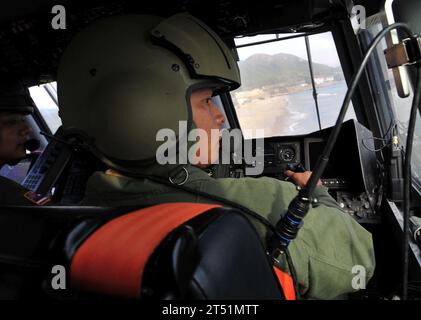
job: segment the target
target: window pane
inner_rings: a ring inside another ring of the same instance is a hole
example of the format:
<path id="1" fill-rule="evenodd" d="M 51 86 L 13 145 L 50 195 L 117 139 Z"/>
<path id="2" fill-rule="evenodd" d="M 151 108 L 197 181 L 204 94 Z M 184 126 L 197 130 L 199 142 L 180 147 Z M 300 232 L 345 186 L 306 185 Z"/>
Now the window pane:
<path id="1" fill-rule="evenodd" d="M 325 33 L 319 34 L 309 36 L 309 40 L 313 62 L 316 66 L 321 64 L 322 65 L 334 68 L 333 70 L 319 71 L 318 73 L 315 69 L 315 80 L 318 97 L 318 103 L 321 116 L 321 120 L 322 128 L 326 128 L 335 125 L 337 118 L 348 88 L 346 83 L 332 35 L 329 31 Z M 351 119 L 357 119 L 353 106 L 351 102 L 345 117 L 344 121 Z"/>
<path id="2" fill-rule="evenodd" d="M 55 81 L 54 83 L 45 84 L 38 86 L 34 86 L 29 88 L 30 93 L 33 100 L 44 119 L 53 134 L 55 133 L 57 129 L 61 126 L 62 122 L 58 114 L 57 95 L 57 90 Z"/>
<path id="3" fill-rule="evenodd" d="M 246 47 L 238 48 L 239 64 L 243 86 L 231 93 L 236 110 L 245 138 L 256 137 L 254 133 L 247 132 L 247 128 L 253 130 L 265 129 L 264 137 L 306 134 L 319 130 L 315 100 L 313 96 L 313 91 L 305 41 L 305 37 L 301 37 Z M 318 96 L 322 127 L 330 126 L 334 124 L 347 89 L 331 33 L 310 36 L 314 73 Z M 355 113 L 351 110 L 346 118 L 355 117 Z M 254 42 L 261 41 L 258 37 L 254 37 Z"/>

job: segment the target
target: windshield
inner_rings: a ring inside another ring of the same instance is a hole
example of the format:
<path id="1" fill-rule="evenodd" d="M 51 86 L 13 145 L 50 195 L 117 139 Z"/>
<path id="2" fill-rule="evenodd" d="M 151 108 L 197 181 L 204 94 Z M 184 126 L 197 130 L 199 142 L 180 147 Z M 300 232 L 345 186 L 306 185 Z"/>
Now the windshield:
<path id="1" fill-rule="evenodd" d="M 44 84 L 37 86 L 30 87 L 29 89 L 31 97 L 44 119 L 52 133 L 54 134 L 61 125 L 62 124 L 61 119 L 59 116 L 59 112 L 57 98 L 57 85 L 55 81 L 50 83 Z"/>
<path id="2" fill-rule="evenodd" d="M 297 135 L 310 133 L 334 125 L 347 90 L 347 87 L 331 32 L 308 36 L 310 53 L 312 58 L 313 77 L 312 81 L 306 45 L 305 36 L 289 35 L 270 35 L 240 38 L 235 40 L 240 61 L 239 62 L 242 83 L 242 87 L 231 93 L 241 127 L 245 133 L 245 139 L 257 137 L 251 133 L 258 129 L 264 129 L 264 137 Z M 351 105 L 345 119 L 356 118 L 352 105 Z M 314 93 L 316 94 L 320 118 L 319 124 Z"/>

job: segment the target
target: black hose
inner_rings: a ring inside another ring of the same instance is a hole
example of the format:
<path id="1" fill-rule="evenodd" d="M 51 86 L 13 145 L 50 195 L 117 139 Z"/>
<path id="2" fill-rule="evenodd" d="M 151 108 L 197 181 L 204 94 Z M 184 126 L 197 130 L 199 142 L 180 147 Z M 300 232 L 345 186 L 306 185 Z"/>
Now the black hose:
<path id="1" fill-rule="evenodd" d="M 301 298 L 299 290 L 299 285 L 298 280 L 296 275 L 296 271 L 290 254 L 288 248 L 286 248 L 284 252 L 291 276 L 293 280 L 294 289 L 296 297 L 297 301 L 298 300 Z"/>

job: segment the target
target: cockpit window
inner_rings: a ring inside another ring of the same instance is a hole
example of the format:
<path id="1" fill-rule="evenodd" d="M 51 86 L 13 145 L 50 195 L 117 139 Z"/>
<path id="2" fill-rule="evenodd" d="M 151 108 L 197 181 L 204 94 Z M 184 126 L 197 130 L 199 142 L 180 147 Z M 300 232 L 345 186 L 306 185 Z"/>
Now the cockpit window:
<path id="1" fill-rule="evenodd" d="M 240 61 L 239 65 L 241 74 L 242 86 L 231 94 L 239 121 L 246 139 L 260 136 L 254 134 L 259 129 L 264 129 L 264 137 L 298 135 L 313 132 L 334 125 L 344 98 L 347 88 L 333 39 L 330 32 L 308 36 L 308 46 L 312 60 L 313 80 L 311 75 L 305 35 L 269 35 L 239 38 L 235 40 Z M 345 120 L 352 118 L 357 119 L 351 104 Z M 320 121 L 317 114 L 319 109 Z M 317 109 L 315 95 L 317 98 Z"/>
<path id="2" fill-rule="evenodd" d="M 59 127 L 60 127 L 62 123 L 58 113 L 57 87 L 56 82 L 51 82 L 43 85 L 35 86 L 29 88 L 30 95 L 51 131 L 54 134 Z"/>

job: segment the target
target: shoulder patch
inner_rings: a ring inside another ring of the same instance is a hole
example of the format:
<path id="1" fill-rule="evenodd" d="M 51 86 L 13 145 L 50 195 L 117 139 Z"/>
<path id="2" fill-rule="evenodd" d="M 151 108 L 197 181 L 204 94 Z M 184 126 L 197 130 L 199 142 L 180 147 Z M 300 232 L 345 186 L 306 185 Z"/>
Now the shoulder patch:
<path id="1" fill-rule="evenodd" d="M 49 202 L 50 200 L 51 199 L 47 197 L 40 194 L 38 194 L 32 191 L 29 191 L 24 194 L 24 197 L 33 203 L 39 206 L 41 206 Z"/>

